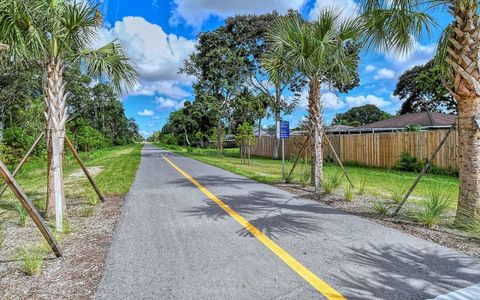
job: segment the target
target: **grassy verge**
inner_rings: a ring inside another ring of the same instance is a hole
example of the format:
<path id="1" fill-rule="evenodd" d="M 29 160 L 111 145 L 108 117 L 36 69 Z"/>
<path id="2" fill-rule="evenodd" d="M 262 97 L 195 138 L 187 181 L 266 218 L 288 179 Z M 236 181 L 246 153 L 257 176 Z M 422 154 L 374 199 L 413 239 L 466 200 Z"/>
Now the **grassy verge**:
<path id="1" fill-rule="evenodd" d="M 265 183 L 274 183 L 282 181 L 281 160 L 274 160 L 269 158 L 259 157 L 253 157 L 250 165 L 242 165 L 240 161 L 238 149 L 225 149 L 225 155 L 222 157 L 217 156 L 216 149 L 206 149 L 190 148 L 158 144 L 158 146 L 170 149 L 175 152 L 224 169 L 243 176 Z M 355 166 L 348 166 L 347 170 L 357 188 L 362 187 L 364 193 L 379 197 L 388 198 L 400 194 L 404 194 L 416 178 L 417 174 L 413 173 Z M 455 209 L 457 200 L 458 186 L 458 178 L 452 176 L 428 174 L 422 178 L 413 194 L 413 201 L 430 198 L 432 191 L 440 190 L 445 194 L 449 196 L 449 209 Z M 291 181 L 306 185 L 309 181 L 310 165 L 302 161 L 298 164 Z M 332 178 L 341 173 L 341 170 L 336 164 L 326 164 L 324 170 L 326 179 Z M 286 160 L 286 173 L 293 167 L 293 160 Z"/>
<path id="2" fill-rule="evenodd" d="M 130 145 L 126 146 L 103 149 L 81 154 L 82 159 L 88 168 L 95 167 L 94 177 L 101 191 L 107 196 L 116 196 L 126 194 L 129 190 L 135 176 L 136 171 L 141 159 L 140 152 L 143 145 Z M 18 181 L 27 194 L 39 210 L 43 210 L 45 206 L 46 196 L 46 187 L 47 177 L 46 162 L 37 159 L 27 163 L 22 170 L 16 177 Z M 84 198 L 92 203 L 96 197 L 93 190 L 80 169 L 77 163 L 71 155 L 67 155 L 64 160 L 64 166 L 65 188 L 66 198 Z M 7 190 L 0 200 L 0 216 L 4 213 L 15 213 L 16 209 L 15 203 L 18 202 L 11 191 Z"/>

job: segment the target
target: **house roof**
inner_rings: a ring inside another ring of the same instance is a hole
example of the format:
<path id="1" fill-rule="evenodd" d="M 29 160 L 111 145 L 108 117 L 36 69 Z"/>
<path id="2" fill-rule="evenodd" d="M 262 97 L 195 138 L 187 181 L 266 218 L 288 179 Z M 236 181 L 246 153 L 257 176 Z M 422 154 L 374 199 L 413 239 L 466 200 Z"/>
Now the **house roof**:
<path id="1" fill-rule="evenodd" d="M 331 126 L 326 126 L 325 128 L 327 132 L 342 132 L 347 131 L 354 128 L 355 127 L 344 125 L 333 125 Z"/>
<path id="2" fill-rule="evenodd" d="M 423 127 L 452 126 L 456 121 L 457 116 L 453 115 L 433 112 L 423 112 L 417 113 L 407 114 L 392 118 L 364 125 L 356 128 L 357 129 L 371 129 L 394 128 L 404 128 L 408 125 L 413 124 L 421 125 L 419 126 Z"/>

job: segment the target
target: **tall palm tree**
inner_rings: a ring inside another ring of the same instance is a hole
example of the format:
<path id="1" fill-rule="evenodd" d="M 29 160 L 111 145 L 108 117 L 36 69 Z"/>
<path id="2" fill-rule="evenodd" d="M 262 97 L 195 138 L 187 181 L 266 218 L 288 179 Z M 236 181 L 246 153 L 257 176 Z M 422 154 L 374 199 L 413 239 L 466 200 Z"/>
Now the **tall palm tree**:
<path id="1" fill-rule="evenodd" d="M 457 214 L 457 221 L 470 220 L 480 217 L 480 129 L 474 120 L 480 118 L 480 71 L 479 66 L 480 32 L 478 8 L 478 0 L 432 0 L 428 1 L 420 0 L 364 0 L 363 5 L 363 16 L 368 44 L 374 46 L 380 50 L 394 49 L 399 53 L 406 53 L 413 47 L 415 39 L 429 33 L 436 23 L 432 14 L 440 9 L 450 12 L 454 19 L 444 30 L 438 46 L 435 62 L 443 69 L 443 79 L 451 94 L 458 101 L 458 151 L 460 187 Z"/>
<path id="2" fill-rule="evenodd" d="M 93 49 L 92 45 L 97 38 L 97 33 L 102 24 L 102 17 L 98 9 L 98 4 L 94 4 L 86 0 L 73 1 L 61 0 L 2 0 L 0 4 L 0 43 L 8 45 L 8 54 L 11 61 L 20 61 L 26 63 L 37 63 L 43 66 L 45 71 L 44 81 L 45 101 L 47 108 L 45 113 L 49 164 L 47 207 L 47 216 L 55 215 L 57 230 L 62 231 L 62 216 L 66 206 L 64 198 L 62 162 L 65 134 L 65 126 L 68 116 L 66 106 L 66 100 L 68 95 L 65 91 L 65 84 L 63 78 L 64 67 L 70 64 L 80 64 L 90 76 L 110 79 L 114 87 L 119 91 L 132 88 L 136 81 L 136 72 L 130 64 L 120 44 L 114 41 L 98 49 Z"/>
<path id="3" fill-rule="evenodd" d="M 360 32 L 359 22 L 355 19 L 344 19 L 337 13 L 330 9 L 326 9 L 321 11 L 317 19 L 312 22 L 306 22 L 299 16 L 279 19 L 268 35 L 272 50 L 283 57 L 279 66 L 270 69 L 273 73 L 277 69 L 290 71 L 288 66 L 305 77 L 308 82 L 309 89 L 308 96 L 308 103 L 310 138 L 313 156 L 312 171 L 312 179 L 317 193 L 319 192 L 323 178 L 323 155 L 322 151 L 323 131 L 323 106 L 321 100 L 321 83 L 329 84 L 338 89 L 344 91 L 354 84 L 357 78 L 358 52 L 357 42 L 360 38 Z"/>

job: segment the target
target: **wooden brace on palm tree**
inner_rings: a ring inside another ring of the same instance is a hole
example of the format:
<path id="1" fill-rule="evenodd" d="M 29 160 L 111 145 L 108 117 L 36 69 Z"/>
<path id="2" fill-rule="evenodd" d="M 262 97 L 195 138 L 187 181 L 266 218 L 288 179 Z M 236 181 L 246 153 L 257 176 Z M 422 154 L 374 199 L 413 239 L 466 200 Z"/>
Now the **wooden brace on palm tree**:
<path id="1" fill-rule="evenodd" d="M 0 162 L 0 177 L 2 177 L 6 183 L 12 190 L 23 206 L 35 224 L 42 234 L 57 257 L 61 257 L 62 253 L 59 246 L 54 237 L 52 233 L 36 209 L 23 190 L 13 177 L 1 160 Z"/>
<path id="2" fill-rule="evenodd" d="M 70 140 L 66 135 L 65 140 L 69 149 L 72 153 L 80 167 L 94 189 L 100 201 L 105 202 L 105 199 L 93 178 L 83 163 L 81 159 Z M 38 145 L 44 135 L 43 131 L 37 138 L 31 147 L 22 159 L 15 169 L 11 175 L 15 177 L 16 175 L 21 169 L 28 159 L 31 154 Z M 0 190 L 0 198 L 8 187 L 6 183 Z"/>

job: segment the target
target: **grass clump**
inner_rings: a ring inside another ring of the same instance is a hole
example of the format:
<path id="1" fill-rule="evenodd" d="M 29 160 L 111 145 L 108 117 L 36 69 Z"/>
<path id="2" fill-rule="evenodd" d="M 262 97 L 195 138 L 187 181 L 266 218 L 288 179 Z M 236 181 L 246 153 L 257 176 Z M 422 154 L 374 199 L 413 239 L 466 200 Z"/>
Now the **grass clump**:
<path id="1" fill-rule="evenodd" d="M 19 248 L 18 255 L 21 262 L 21 271 L 30 276 L 39 275 L 42 269 L 44 261 L 45 248 L 42 244 L 41 246 L 30 246 Z"/>
<path id="2" fill-rule="evenodd" d="M 4 244 L 6 239 L 6 233 L 5 226 L 1 225 L 0 226 L 0 246 L 1 248 Z"/>
<path id="3" fill-rule="evenodd" d="M 350 184 L 347 184 L 344 189 L 344 199 L 347 201 L 352 202 L 353 200 L 353 190 Z"/>
<path id="4" fill-rule="evenodd" d="M 367 180 L 364 178 L 362 178 L 357 184 L 357 194 L 360 195 L 364 195 L 366 191 Z"/>
<path id="5" fill-rule="evenodd" d="M 389 210 L 389 207 L 385 202 L 381 201 L 377 201 L 375 202 L 374 202 L 372 207 L 375 212 L 377 213 L 382 217 L 386 216 Z"/>
<path id="6" fill-rule="evenodd" d="M 15 205 L 15 210 L 17 211 L 19 219 L 18 221 L 18 225 L 22 227 L 25 227 L 27 223 L 28 217 L 28 213 L 20 202 L 16 202 Z"/>
<path id="7" fill-rule="evenodd" d="M 336 173 L 335 175 L 327 178 L 322 182 L 322 187 L 325 193 L 326 194 L 330 195 L 334 193 L 340 186 L 342 177 L 340 173 Z"/>
<path id="8" fill-rule="evenodd" d="M 422 210 L 414 213 L 417 220 L 425 226 L 429 228 L 433 228 L 437 226 L 440 222 L 445 212 L 448 210 L 450 201 L 450 196 L 441 191 L 434 190 L 429 197 L 425 201 L 421 202 Z"/>
<path id="9" fill-rule="evenodd" d="M 402 189 L 394 189 L 390 191 L 389 195 L 389 199 L 398 204 L 399 203 L 403 200 L 405 193 Z"/>
<path id="10" fill-rule="evenodd" d="M 95 211 L 93 206 L 87 206 L 83 208 L 80 215 L 83 217 L 89 217 L 93 216 Z"/>

